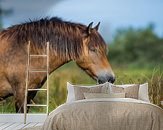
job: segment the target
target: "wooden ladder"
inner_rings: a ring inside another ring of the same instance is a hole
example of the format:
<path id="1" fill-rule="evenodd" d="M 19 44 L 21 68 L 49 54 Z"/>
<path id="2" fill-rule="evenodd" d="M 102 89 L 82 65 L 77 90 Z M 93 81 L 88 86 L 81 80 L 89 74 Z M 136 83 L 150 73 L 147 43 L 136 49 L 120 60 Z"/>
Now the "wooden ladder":
<path id="1" fill-rule="evenodd" d="M 30 40 L 28 43 L 28 49 L 27 47 L 28 51 L 27 49 L 28 53 L 27 64 L 26 81 L 25 95 L 24 106 L 24 124 L 26 124 L 27 118 L 27 108 L 28 106 L 33 107 L 31 106 L 42 107 L 46 107 L 46 114 L 48 115 L 49 98 L 49 42 L 47 42 L 46 53 L 47 54 L 37 55 L 31 55 L 30 52 Z M 29 82 L 29 77 L 30 73 L 40 73 L 38 72 L 45 73 L 46 73 L 47 79 L 47 81 L 46 88 L 44 89 L 39 88 L 35 89 L 30 89 L 28 88 Z M 46 101 L 47 99 L 46 104 L 27 104 L 27 99 L 29 90 L 30 91 L 45 91 L 47 92 L 46 96 L 47 94 Z M 43 57 L 41 58 L 46 58 L 46 70 L 32 69 L 30 69 L 30 62 L 31 58 L 34 58 L 32 57 L 38 58 Z"/>

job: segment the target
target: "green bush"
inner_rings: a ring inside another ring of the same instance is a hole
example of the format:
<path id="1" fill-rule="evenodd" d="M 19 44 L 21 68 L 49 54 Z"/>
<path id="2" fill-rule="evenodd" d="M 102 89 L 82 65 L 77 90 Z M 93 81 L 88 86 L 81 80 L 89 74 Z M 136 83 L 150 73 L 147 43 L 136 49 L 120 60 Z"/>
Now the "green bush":
<path id="1" fill-rule="evenodd" d="M 148 26 L 147 28 L 141 29 L 132 29 L 134 28 L 122 29 L 118 30 L 115 36 L 113 41 L 109 46 L 109 50 L 108 57 L 111 57 L 111 61 L 116 64 L 117 64 L 121 63 L 122 65 L 125 64 L 133 64 L 141 67 L 144 66 L 151 66 L 162 65 L 163 63 L 163 39 L 156 35 L 152 26 Z"/>

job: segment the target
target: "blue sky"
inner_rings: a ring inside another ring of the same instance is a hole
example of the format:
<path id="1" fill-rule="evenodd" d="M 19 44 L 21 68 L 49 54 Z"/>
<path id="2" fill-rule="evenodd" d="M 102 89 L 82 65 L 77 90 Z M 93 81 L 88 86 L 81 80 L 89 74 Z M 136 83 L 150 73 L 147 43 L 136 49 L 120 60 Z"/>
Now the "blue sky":
<path id="1" fill-rule="evenodd" d="M 34 0 L 36 1 L 30 0 L 27 1 L 23 0 L 11 0 L 6 0 L 6 4 L 4 0 L 2 7 L 13 7 L 14 11 L 13 15 L 4 18 L 4 23 L 5 27 L 11 26 L 13 24 L 17 24 L 25 21 L 31 18 L 38 18 L 46 16 L 58 16 L 66 20 L 83 23 L 84 24 L 88 24 L 93 21 L 95 24 L 101 21 L 101 26 L 100 31 L 106 40 L 108 40 L 112 38 L 116 29 L 124 27 L 129 27 L 131 26 L 135 28 L 146 27 L 150 23 L 155 23 L 155 31 L 161 36 L 163 36 L 163 14 L 162 16 L 163 8 L 163 0 L 60 0 L 60 2 L 56 2 L 53 0 Z"/>

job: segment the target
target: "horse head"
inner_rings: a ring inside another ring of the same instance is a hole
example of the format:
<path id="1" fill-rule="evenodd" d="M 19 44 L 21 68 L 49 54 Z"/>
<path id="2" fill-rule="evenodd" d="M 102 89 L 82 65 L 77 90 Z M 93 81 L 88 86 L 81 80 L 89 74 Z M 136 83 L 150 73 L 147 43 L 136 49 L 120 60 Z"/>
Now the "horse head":
<path id="1" fill-rule="evenodd" d="M 87 73 L 94 79 L 98 81 L 98 83 L 111 82 L 112 84 L 115 80 L 115 76 L 110 65 L 106 55 L 107 46 L 100 34 L 99 35 L 98 30 L 100 23 L 98 23 L 93 29 L 92 26 L 93 22 L 86 27 L 86 28 L 83 33 L 83 41 L 82 39 L 83 49 L 84 47 L 82 54 L 76 61 L 77 65 L 81 68 Z"/>

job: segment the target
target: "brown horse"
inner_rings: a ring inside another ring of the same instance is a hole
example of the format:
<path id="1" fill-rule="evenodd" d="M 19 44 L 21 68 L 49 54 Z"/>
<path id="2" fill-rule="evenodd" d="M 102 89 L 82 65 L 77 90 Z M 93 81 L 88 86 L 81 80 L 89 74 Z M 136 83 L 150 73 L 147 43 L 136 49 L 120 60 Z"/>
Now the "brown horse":
<path id="1" fill-rule="evenodd" d="M 27 60 L 27 44 L 29 40 L 31 43 L 31 54 L 41 54 L 45 52 L 46 46 L 46 41 L 50 42 L 49 69 L 50 73 L 51 73 L 58 68 L 64 64 L 72 60 L 76 62 L 78 66 L 88 73 L 89 75 L 100 83 L 103 83 L 107 81 L 114 82 L 114 74 L 108 61 L 106 55 L 106 45 L 103 39 L 98 32 L 99 23 L 96 27 L 92 28 L 92 22 L 87 26 L 81 24 L 64 21 L 55 17 L 50 19 L 49 18 L 33 21 L 10 27 L 0 33 L 0 98 L 3 99 L 9 96 L 13 95 L 15 99 L 16 112 L 23 112 L 25 89 L 26 68 Z M 46 75 L 38 73 L 34 75 L 30 78 L 29 84 L 29 88 L 40 88 L 45 83 L 46 79 Z M 32 66 L 38 68 L 41 66 L 46 67 L 42 60 L 38 60 L 37 62 L 34 62 Z M 29 92 L 27 102 L 34 98 L 37 92 Z"/>

